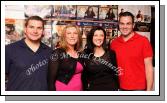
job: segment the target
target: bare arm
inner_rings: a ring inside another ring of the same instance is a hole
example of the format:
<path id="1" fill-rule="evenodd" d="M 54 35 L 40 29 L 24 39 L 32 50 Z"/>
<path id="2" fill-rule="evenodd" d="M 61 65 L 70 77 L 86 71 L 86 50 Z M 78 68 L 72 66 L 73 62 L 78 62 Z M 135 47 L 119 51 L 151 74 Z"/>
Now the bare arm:
<path id="1" fill-rule="evenodd" d="M 152 61 L 152 57 L 148 57 L 144 59 L 145 67 L 146 78 L 147 86 L 146 90 L 149 91 L 151 91 L 153 87 L 154 79 L 154 75 Z"/>

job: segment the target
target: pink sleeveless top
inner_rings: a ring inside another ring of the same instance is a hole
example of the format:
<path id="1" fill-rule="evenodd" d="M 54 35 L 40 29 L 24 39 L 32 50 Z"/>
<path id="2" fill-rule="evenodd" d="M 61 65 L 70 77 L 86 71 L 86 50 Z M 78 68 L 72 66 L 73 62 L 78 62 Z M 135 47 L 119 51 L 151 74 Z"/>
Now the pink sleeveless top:
<path id="1" fill-rule="evenodd" d="M 60 80 L 56 80 L 55 84 L 56 90 L 57 91 L 81 91 L 82 89 L 82 85 L 81 74 L 83 70 L 83 69 L 82 65 L 78 62 L 77 61 L 76 69 L 74 74 L 71 79 L 68 83 L 69 84 L 63 84 L 65 83 L 58 81 Z"/>

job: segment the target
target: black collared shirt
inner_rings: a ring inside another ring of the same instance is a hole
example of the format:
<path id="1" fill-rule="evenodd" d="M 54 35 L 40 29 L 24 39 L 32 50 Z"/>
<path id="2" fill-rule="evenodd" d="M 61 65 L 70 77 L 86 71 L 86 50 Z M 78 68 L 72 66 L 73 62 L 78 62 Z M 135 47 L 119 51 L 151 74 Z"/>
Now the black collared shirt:
<path id="1" fill-rule="evenodd" d="M 51 54 L 52 50 L 51 48 L 42 43 L 40 45 L 39 49 L 35 52 L 32 51 L 27 45 L 24 40 L 24 39 L 21 40 L 6 46 L 5 49 L 5 73 L 8 74 L 8 79 L 7 90 L 14 91 L 43 91 L 47 90 L 47 76 L 48 64 L 48 60 Z"/>

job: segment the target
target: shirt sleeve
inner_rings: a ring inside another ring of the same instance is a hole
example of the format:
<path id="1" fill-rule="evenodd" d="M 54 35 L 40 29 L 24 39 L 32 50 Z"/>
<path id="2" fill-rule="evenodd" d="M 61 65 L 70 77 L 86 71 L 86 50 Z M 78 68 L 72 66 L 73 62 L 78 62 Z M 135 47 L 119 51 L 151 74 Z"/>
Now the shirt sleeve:
<path id="1" fill-rule="evenodd" d="M 59 64 L 59 53 L 56 51 L 58 50 L 54 51 L 51 55 L 49 59 L 48 68 L 48 90 L 51 91 L 55 91 L 56 89 L 55 85 L 56 77 L 58 72 Z"/>
<path id="2" fill-rule="evenodd" d="M 151 45 L 148 39 L 146 37 L 143 41 L 144 45 L 143 43 L 143 57 L 145 58 L 154 56 L 153 55 L 153 53 Z"/>

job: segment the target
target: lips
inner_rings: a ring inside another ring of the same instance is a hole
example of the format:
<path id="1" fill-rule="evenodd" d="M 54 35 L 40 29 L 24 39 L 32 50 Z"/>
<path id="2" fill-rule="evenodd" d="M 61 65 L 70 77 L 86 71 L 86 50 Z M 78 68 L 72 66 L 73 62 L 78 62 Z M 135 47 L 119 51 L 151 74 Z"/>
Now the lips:
<path id="1" fill-rule="evenodd" d="M 40 36 L 37 34 L 30 34 L 33 36 Z"/>
<path id="2" fill-rule="evenodd" d="M 97 43 L 101 43 L 103 41 L 96 41 Z"/>
<path id="3" fill-rule="evenodd" d="M 124 29 L 121 31 L 125 32 L 129 32 L 129 30 L 128 29 Z"/>
<path id="4" fill-rule="evenodd" d="M 70 41 L 76 41 L 76 39 L 70 39 Z"/>
<path id="5" fill-rule="evenodd" d="M 125 28 L 121 30 L 125 31 L 129 31 L 128 30 L 127 28 Z"/>
<path id="6" fill-rule="evenodd" d="M 101 44 L 103 42 L 101 40 L 97 40 L 96 42 L 97 44 Z"/>

